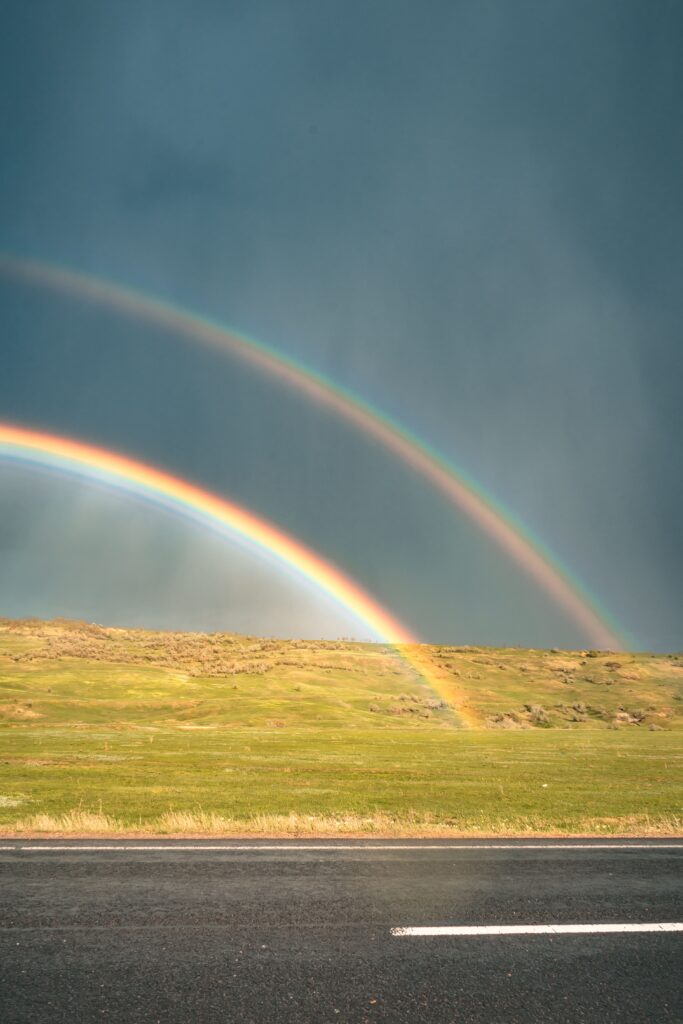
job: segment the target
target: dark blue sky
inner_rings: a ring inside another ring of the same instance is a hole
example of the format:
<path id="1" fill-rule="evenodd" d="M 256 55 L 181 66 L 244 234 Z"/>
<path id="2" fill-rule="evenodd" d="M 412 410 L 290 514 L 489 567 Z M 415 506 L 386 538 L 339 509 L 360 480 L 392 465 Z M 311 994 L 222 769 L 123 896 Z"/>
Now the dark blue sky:
<path id="1" fill-rule="evenodd" d="M 683 642 L 681 407 L 682 136 L 679 128 L 683 75 L 679 53 L 683 16 L 676 2 L 515 2 L 236 3 L 178 0 L 111 4 L 6 2 L 0 35 L 0 249 L 112 278 L 232 324 L 307 362 L 391 413 L 494 493 L 575 572 L 643 647 L 673 649 Z M 507 560 L 413 475 L 348 427 L 269 380 L 164 333 L 67 298 L 0 280 L 0 417 L 91 440 L 183 473 L 275 521 L 345 568 L 427 639 L 491 643 L 580 644 L 576 630 Z M 275 632 L 345 632 L 311 596 L 199 532 L 101 493 L 0 466 L 0 614 L 73 614 L 101 620 Z"/>

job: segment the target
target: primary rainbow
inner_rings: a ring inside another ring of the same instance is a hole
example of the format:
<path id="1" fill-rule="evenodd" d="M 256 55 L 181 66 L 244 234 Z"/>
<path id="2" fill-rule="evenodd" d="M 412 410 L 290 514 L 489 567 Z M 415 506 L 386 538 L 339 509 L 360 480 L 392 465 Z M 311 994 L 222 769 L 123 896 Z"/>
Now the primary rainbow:
<path id="1" fill-rule="evenodd" d="M 236 504 L 159 469 L 122 455 L 71 439 L 0 422 L 0 458 L 51 468 L 67 474 L 103 481 L 113 487 L 151 499 L 154 503 L 198 521 L 244 542 L 253 550 L 269 558 L 320 590 L 371 632 L 376 639 L 386 644 L 438 694 L 450 702 L 456 695 L 452 681 L 430 655 L 429 648 L 419 643 L 413 634 L 354 581 L 329 562 L 278 528 Z M 460 713 L 460 722 L 467 723 L 467 716 Z"/>
<path id="2" fill-rule="evenodd" d="M 380 443 L 434 486 L 451 504 L 464 513 L 534 580 L 579 627 L 589 643 L 600 648 L 619 649 L 627 644 L 607 614 L 570 573 L 514 516 L 459 469 L 399 423 L 352 392 L 264 344 L 190 312 L 127 288 L 74 271 L 37 262 L 0 257 L 0 272 L 56 290 L 79 295 L 92 301 L 167 328 L 222 352 L 229 352 L 277 377 L 352 423 Z"/>
<path id="3" fill-rule="evenodd" d="M 210 493 L 195 485 L 165 472 L 122 455 L 57 435 L 44 433 L 0 422 L 0 455 L 8 459 L 56 468 L 63 472 L 102 479 L 114 486 L 146 496 L 174 511 L 189 514 L 246 542 L 254 549 L 269 556 L 314 584 L 371 631 L 376 638 L 387 643 L 416 643 L 415 637 L 357 584 L 328 562 L 298 541 L 241 506 Z"/>

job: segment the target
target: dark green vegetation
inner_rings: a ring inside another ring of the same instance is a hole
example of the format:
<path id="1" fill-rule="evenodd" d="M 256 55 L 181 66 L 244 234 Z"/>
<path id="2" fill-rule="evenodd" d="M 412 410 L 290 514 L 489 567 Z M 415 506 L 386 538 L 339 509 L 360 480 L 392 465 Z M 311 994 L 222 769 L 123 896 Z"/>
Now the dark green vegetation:
<path id="1" fill-rule="evenodd" d="M 0 825 L 4 829 L 72 832 L 137 830 L 177 832 L 365 832 L 439 834 L 462 832 L 666 832 L 680 829 L 683 657 L 434 647 L 430 651 L 440 692 L 435 694 L 396 653 L 379 645 L 268 640 L 227 635 L 160 634 L 80 624 L 0 621 Z"/>

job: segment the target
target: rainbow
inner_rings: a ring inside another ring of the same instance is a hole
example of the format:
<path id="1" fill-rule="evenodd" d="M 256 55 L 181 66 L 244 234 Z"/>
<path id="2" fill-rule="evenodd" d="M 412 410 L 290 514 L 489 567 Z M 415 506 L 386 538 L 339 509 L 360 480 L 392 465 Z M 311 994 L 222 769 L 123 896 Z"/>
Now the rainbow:
<path id="1" fill-rule="evenodd" d="M 138 494 L 181 514 L 188 515 L 238 539 L 253 550 L 274 560 L 303 579 L 315 585 L 371 632 L 374 637 L 386 643 L 416 643 L 415 637 L 361 588 L 338 569 L 298 541 L 246 509 L 165 472 L 122 455 L 60 436 L 39 432 L 0 422 L 0 454 L 6 459 L 45 466 L 73 475 L 95 477 L 121 489 Z"/>
<path id="2" fill-rule="evenodd" d="M 338 415 L 378 442 L 426 480 L 458 510 L 470 519 L 550 597 L 579 628 L 590 644 L 600 648 L 620 649 L 628 644 L 607 614 L 551 552 L 516 519 L 514 515 L 457 467 L 395 420 L 350 391 L 269 346 L 188 311 L 130 289 L 75 271 L 37 262 L 5 257 L 0 259 L 0 273 L 44 287 L 72 294 L 168 329 L 221 352 L 234 355 L 277 378 Z"/>
<path id="3" fill-rule="evenodd" d="M 318 589 L 354 618 L 378 640 L 393 649 L 436 693 L 450 701 L 454 696 L 452 684 L 411 632 L 357 584 L 329 562 L 278 528 L 238 505 L 170 474 L 122 455 L 71 439 L 0 422 L 0 459 L 49 468 L 68 475 L 98 480 L 125 492 L 141 496 L 177 514 L 187 517 L 241 542 L 250 549 Z"/>

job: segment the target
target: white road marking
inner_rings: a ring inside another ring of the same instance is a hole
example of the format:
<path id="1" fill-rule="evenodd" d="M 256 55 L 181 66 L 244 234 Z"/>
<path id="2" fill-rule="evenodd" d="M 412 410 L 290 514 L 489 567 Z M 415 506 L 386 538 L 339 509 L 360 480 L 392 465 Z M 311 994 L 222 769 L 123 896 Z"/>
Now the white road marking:
<path id="1" fill-rule="evenodd" d="M 42 842 L 8 845 L 0 845 L 0 851 L 41 852 L 267 852 L 386 851 L 411 851 L 514 850 L 577 850 L 584 851 L 607 850 L 683 850 L 683 842 L 649 842 L 637 843 L 615 842 L 577 843 L 453 843 L 433 844 L 369 843 L 362 840 L 355 843 L 270 843 L 266 840 L 261 844 L 213 843 L 192 844 L 170 841 L 163 843 L 71 843 L 49 844 Z"/>
<path id="2" fill-rule="evenodd" d="M 614 933 L 671 932 L 683 932 L 683 923 L 632 923 L 613 924 L 580 924 L 485 926 L 408 927 L 390 929 L 393 937 L 443 936 L 487 936 L 510 935 Z"/>

